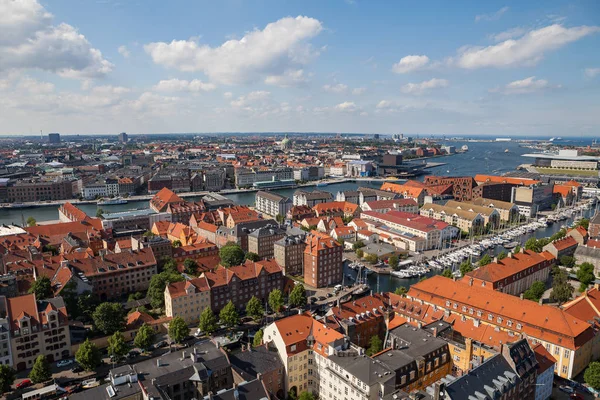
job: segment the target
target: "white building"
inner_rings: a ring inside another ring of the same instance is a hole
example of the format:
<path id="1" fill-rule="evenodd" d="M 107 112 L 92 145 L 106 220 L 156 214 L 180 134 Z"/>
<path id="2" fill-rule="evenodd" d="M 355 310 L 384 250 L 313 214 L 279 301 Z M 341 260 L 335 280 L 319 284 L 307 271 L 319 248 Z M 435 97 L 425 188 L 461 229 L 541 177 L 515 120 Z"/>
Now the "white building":
<path id="1" fill-rule="evenodd" d="M 274 217 L 278 215 L 286 216 L 292 207 L 292 200 L 287 197 L 279 195 L 273 192 L 260 191 L 256 193 L 255 205 L 256 211 L 260 212 L 269 216 Z"/>
<path id="2" fill-rule="evenodd" d="M 92 183 L 83 187 L 82 194 L 85 199 L 93 199 L 97 197 L 103 197 L 107 196 L 107 186 L 103 183 Z"/>

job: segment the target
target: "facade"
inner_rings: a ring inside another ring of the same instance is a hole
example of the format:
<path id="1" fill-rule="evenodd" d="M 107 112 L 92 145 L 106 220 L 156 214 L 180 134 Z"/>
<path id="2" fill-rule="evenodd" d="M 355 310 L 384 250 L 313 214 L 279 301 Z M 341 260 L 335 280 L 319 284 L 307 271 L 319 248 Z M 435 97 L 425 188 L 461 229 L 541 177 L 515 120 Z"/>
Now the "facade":
<path id="1" fill-rule="evenodd" d="M 285 167 L 287 168 L 267 169 L 255 169 L 237 168 L 235 171 L 235 183 L 237 188 L 246 187 L 254 186 L 254 183 L 273 181 L 282 181 L 293 180 L 294 178 L 293 169 Z"/>
<path id="2" fill-rule="evenodd" d="M 552 254 L 556 259 L 560 259 L 563 256 L 573 256 L 578 246 L 578 243 L 573 236 L 567 236 L 563 238 L 550 243 L 543 247 L 543 250 L 548 252 Z"/>
<path id="3" fill-rule="evenodd" d="M 509 253 L 507 257 L 501 260 L 494 259 L 494 262 L 478 268 L 466 274 L 462 279 L 467 282 L 472 281 L 473 285 L 517 296 L 524 292 L 536 281 L 547 282 L 549 277 L 552 266 L 556 263 L 556 258 L 551 254 L 547 252 L 538 253 L 523 248 L 517 253 Z"/>
<path id="4" fill-rule="evenodd" d="M 347 162 L 346 167 L 346 175 L 350 177 L 365 177 L 372 176 L 376 175 L 376 168 L 372 162 L 364 160 L 352 160 Z"/>
<path id="5" fill-rule="evenodd" d="M 187 324 L 197 324 L 201 313 L 206 308 L 211 306 L 211 302 L 210 288 L 206 277 L 201 277 L 190 280 L 171 283 L 165 288 L 165 314 L 169 317 L 181 316 Z"/>
<path id="6" fill-rule="evenodd" d="M 377 336 L 383 340 L 386 332 L 386 325 L 383 310 L 387 308 L 385 299 L 380 294 L 373 294 L 375 295 L 362 297 L 355 300 L 342 303 L 337 306 L 331 308 L 327 314 L 327 319 L 340 327 L 340 331 L 350 339 L 350 341 L 358 346 L 365 348 L 369 347 L 370 337 Z"/>
<path id="7" fill-rule="evenodd" d="M 103 229 L 111 229 L 116 231 L 135 230 L 139 229 L 150 230 L 156 221 L 157 222 L 162 221 L 171 222 L 172 218 L 172 214 L 164 212 L 162 213 L 158 213 L 150 209 L 144 209 L 140 210 L 136 210 L 102 214 L 102 223 Z"/>
<path id="8" fill-rule="evenodd" d="M 552 393 L 554 378 L 554 369 L 556 361 L 554 357 L 540 344 L 536 344 L 533 348 L 538 365 L 535 395 L 535 400 L 546 400 L 551 397 Z"/>
<path id="9" fill-rule="evenodd" d="M 285 230 L 282 229 L 274 225 L 271 226 L 261 227 L 248 234 L 248 251 L 257 254 L 261 259 L 274 258 L 274 243 L 285 237 Z"/>
<path id="10" fill-rule="evenodd" d="M 306 235 L 304 234 L 299 234 L 297 235 L 289 235 L 280 239 L 274 243 L 274 257 L 276 262 L 283 270 L 283 275 L 303 275 L 303 270 L 304 252 L 306 245 L 305 241 Z"/>
<path id="11" fill-rule="evenodd" d="M 367 202 L 362 204 L 361 208 L 365 211 L 372 211 L 380 213 L 386 213 L 390 211 L 398 211 L 410 213 L 418 213 L 419 209 L 418 205 L 415 200 L 411 199 L 394 199 L 392 200 L 376 200 Z"/>
<path id="12" fill-rule="evenodd" d="M 448 185 L 452 185 L 452 191 L 454 199 L 458 201 L 469 201 L 473 199 L 473 190 L 476 186 L 476 183 L 473 177 L 457 177 L 435 176 L 426 176 L 424 183 L 429 186 Z"/>
<path id="13" fill-rule="evenodd" d="M 290 210 L 292 206 L 292 200 L 287 197 L 279 195 L 273 192 L 258 191 L 256 195 L 255 206 L 256 211 L 260 212 L 269 216 L 276 217 L 277 215 L 286 216 Z"/>
<path id="14" fill-rule="evenodd" d="M 359 217 L 361 210 L 357 204 L 349 202 L 343 202 L 333 201 L 331 202 L 326 202 L 317 204 L 313 208 L 317 217 L 329 216 L 332 217 Z"/>
<path id="15" fill-rule="evenodd" d="M 249 382 L 255 379 L 259 378 L 272 398 L 284 399 L 285 395 L 284 390 L 286 378 L 283 364 L 275 347 L 267 344 L 262 346 L 254 347 L 248 345 L 246 351 L 242 347 L 242 351 L 234 354 L 228 354 L 232 366 L 235 382 L 245 381 Z"/>
<path id="16" fill-rule="evenodd" d="M 486 182 L 482 182 L 477 186 L 473 188 L 473 200 L 480 198 L 509 202 L 511 201 L 512 189 L 515 185 L 508 183 Z"/>
<path id="17" fill-rule="evenodd" d="M 307 206 L 311 208 L 318 204 L 333 201 L 333 196 L 330 192 L 315 190 L 311 192 L 307 192 L 303 190 L 297 190 L 293 196 L 293 206 Z"/>
<path id="18" fill-rule="evenodd" d="M 48 136 L 48 142 L 52 144 L 57 144 L 61 142 L 60 134 L 58 133 L 49 133 Z"/>
<path id="19" fill-rule="evenodd" d="M 554 201 L 553 189 L 553 185 L 547 185 L 535 184 L 537 185 L 523 186 L 517 186 L 512 189 L 511 202 L 519 206 L 520 214 L 526 217 L 535 217 L 539 211 L 550 209 Z"/>
<path id="20" fill-rule="evenodd" d="M 481 232 L 485 225 L 484 218 L 479 213 L 468 210 L 464 210 L 437 204 L 424 204 L 420 211 L 420 215 L 441 221 L 458 228 L 464 232 Z"/>
<path id="21" fill-rule="evenodd" d="M 328 235 L 320 233 L 313 233 L 307 237 L 307 244 L 304 251 L 304 282 L 309 286 L 316 288 L 324 287 L 340 283 L 343 277 L 343 264 L 342 259 L 343 249 L 341 245 Z"/>
<path id="22" fill-rule="evenodd" d="M 495 200 L 487 198 L 480 197 L 473 200 L 470 203 L 476 206 L 483 207 L 487 207 L 495 210 L 499 213 L 500 221 L 509 222 L 513 222 L 518 220 L 519 214 L 519 209 L 516 204 L 499 200 Z"/>
<path id="23" fill-rule="evenodd" d="M 173 253 L 173 248 L 171 242 L 167 239 L 160 236 L 152 236 L 150 237 L 142 236 L 138 238 L 131 236 L 132 250 L 138 250 L 148 248 L 152 251 L 156 260 L 160 264 L 162 259 L 166 257 L 172 257 Z"/>
<path id="24" fill-rule="evenodd" d="M 424 187 L 414 186 L 409 185 L 405 184 L 399 184 L 388 182 L 384 182 L 381 188 L 382 191 L 386 191 L 398 194 L 406 198 L 415 200 L 419 206 L 424 205 L 424 200 L 427 193 Z"/>
<path id="25" fill-rule="evenodd" d="M 71 182 L 66 180 L 52 181 L 48 181 L 30 180 L 31 181 L 20 180 L 13 184 L 9 184 L 6 189 L 6 198 L 8 203 L 32 202 L 41 201 L 70 199 L 73 197 L 72 184 Z"/>
<path id="26" fill-rule="evenodd" d="M 600 213 L 596 213 L 590 220 L 588 228 L 588 233 L 590 238 L 596 238 L 600 237 Z"/>

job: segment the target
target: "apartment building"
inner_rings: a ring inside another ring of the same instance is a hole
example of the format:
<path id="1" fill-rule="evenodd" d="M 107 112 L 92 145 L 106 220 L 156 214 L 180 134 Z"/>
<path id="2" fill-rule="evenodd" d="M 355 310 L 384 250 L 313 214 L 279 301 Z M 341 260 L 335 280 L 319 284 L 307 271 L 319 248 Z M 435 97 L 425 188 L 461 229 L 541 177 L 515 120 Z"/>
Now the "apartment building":
<path id="1" fill-rule="evenodd" d="M 509 222 L 514 222 L 518 220 L 519 216 L 519 209 L 517 205 L 508 201 L 495 200 L 488 198 L 481 198 L 481 197 L 473 200 L 468 203 L 481 207 L 487 207 L 493 209 L 497 211 L 499 215 L 500 221 Z"/>
<path id="2" fill-rule="evenodd" d="M 525 291 L 536 281 L 547 282 L 552 266 L 556 263 L 556 258 L 550 253 L 545 251 L 538 253 L 522 248 L 518 253 L 509 253 L 507 257 L 501 260 L 496 259 L 491 263 L 487 265 L 476 269 L 466 274 L 461 280 L 468 282 L 472 281 L 473 285 L 513 295 L 518 296 Z"/>
<path id="3" fill-rule="evenodd" d="M 277 264 L 281 266 L 284 275 L 303 275 L 303 270 L 304 252 L 306 245 L 305 241 L 306 235 L 304 234 L 299 234 L 297 235 L 289 235 L 280 239 L 274 243 L 274 257 Z"/>
<path id="4" fill-rule="evenodd" d="M 52 362 L 71 357 L 71 341 L 69 327 L 68 314 L 63 299 L 58 297 L 41 301 L 37 301 L 34 293 L 6 299 L 7 305 L 7 316 L 10 320 L 10 340 L 13 367 L 18 371 L 32 368 L 35 360 L 39 355 L 45 355 L 48 361 Z"/>
<path id="5" fill-rule="evenodd" d="M 398 194 L 408 199 L 413 199 L 420 206 L 424 204 L 424 200 L 427 193 L 424 187 L 414 186 L 407 184 L 399 184 L 388 182 L 384 182 L 381 188 L 382 191 L 386 191 Z"/>
<path id="6" fill-rule="evenodd" d="M 69 199 L 73 198 L 72 183 L 66 180 L 51 181 L 35 180 L 20 180 L 12 184 L 9 183 L 6 189 L 6 201 L 10 203 L 30 202 Z"/>
<path id="7" fill-rule="evenodd" d="M 325 216 L 336 217 L 336 216 L 349 218 L 352 217 L 357 217 L 360 215 L 361 209 L 358 205 L 350 202 L 342 202 L 334 201 L 332 202 L 326 202 L 317 204 L 313 208 L 317 217 L 321 217 Z"/>
<path id="8" fill-rule="evenodd" d="M 343 277 L 343 266 L 342 257 L 343 249 L 341 245 L 330 236 L 319 232 L 316 232 L 309 235 L 306 240 L 307 244 L 304 251 L 304 282 L 309 286 L 316 288 L 325 287 L 340 283 Z"/>
<path id="9" fill-rule="evenodd" d="M 292 201 L 289 197 L 282 196 L 273 192 L 260 191 L 256 193 L 255 202 L 255 209 L 259 212 L 273 217 L 280 215 L 285 217 L 292 207 Z"/>
<path id="10" fill-rule="evenodd" d="M 260 379 L 264 385 L 271 398 L 285 399 L 285 394 L 284 390 L 286 377 L 284 367 L 277 350 L 272 344 L 254 347 L 249 344 L 246 349 L 242 344 L 242 351 L 228 354 L 228 357 L 231 363 L 235 382 L 250 382 L 255 379 Z"/>
<path id="11" fill-rule="evenodd" d="M 131 237 L 132 250 L 150 249 L 153 253 L 155 258 L 160 265 L 162 259 L 166 257 L 172 257 L 173 253 L 173 248 L 171 242 L 167 239 L 160 236 L 140 236 L 139 238 Z"/>
<path id="12" fill-rule="evenodd" d="M 462 321 L 474 330 L 480 326 L 487 326 L 493 329 L 496 334 L 517 340 L 522 337 L 526 337 L 534 344 L 540 343 L 557 359 L 555 374 L 569 379 L 580 373 L 597 355 L 598 337 L 589 323 L 556 307 L 542 305 L 507 294 L 491 290 L 462 281 L 455 281 L 439 276 L 435 276 L 411 286 L 406 298 L 419 304 L 420 310 L 431 306 L 432 313 L 411 314 L 410 318 L 427 323 L 434 322 L 434 314 L 445 320 Z M 470 334 L 465 330 L 465 336 Z"/>
<path id="13" fill-rule="evenodd" d="M 464 232 L 482 232 L 485 225 L 484 218 L 478 213 L 473 211 L 460 209 L 455 208 L 438 204 L 424 204 L 420 211 L 420 215 L 442 221 L 459 229 Z"/>
<path id="14" fill-rule="evenodd" d="M 166 286 L 164 294 L 165 302 L 165 313 L 167 317 L 172 317 L 179 316 L 183 318 L 187 324 L 197 324 L 201 313 L 207 307 L 211 308 L 211 302 L 210 287 L 207 278 L 203 276 L 194 279 L 171 283 Z"/>
<path id="15" fill-rule="evenodd" d="M 452 193 L 455 200 L 460 201 L 469 201 L 473 199 L 473 190 L 477 185 L 473 177 L 468 176 L 462 177 L 431 176 L 426 176 L 424 183 L 429 186 L 448 185 L 452 185 Z"/>
<path id="16" fill-rule="evenodd" d="M 372 211 L 382 213 L 386 213 L 390 211 L 398 211 L 410 213 L 418 213 L 419 207 L 416 201 L 412 199 L 393 199 L 389 200 L 379 200 L 371 201 L 364 203 L 361 207 L 363 211 Z"/>
<path id="17" fill-rule="evenodd" d="M 578 246 L 577 240 L 573 237 L 567 235 L 566 237 L 556 240 L 550 243 L 543 247 L 543 250 L 548 252 L 552 254 L 555 258 L 559 259 L 564 256 L 573 256 Z"/>
<path id="18" fill-rule="evenodd" d="M 515 185 L 510 183 L 490 182 L 480 182 L 477 186 L 473 188 L 473 194 L 472 196 L 473 200 L 480 198 L 509 202 L 511 201 L 512 189 Z"/>
<path id="19" fill-rule="evenodd" d="M 274 225 L 259 228 L 248 234 L 248 251 L 257 254 L 261 259 L 274 258 L 274 247 L 275 243 L 286 236 L 286 231 Z"/>
<path id="20" fill-rule="evenodd" d="M 11 348 L 11 326 L 12 320 L 8 313 L 8 304 L 7 297 L 16 297 L 17 293 L 16 282 L 14 275 L 4 275 L 1 277 L 4 291 L 1 291 L 0 300 L 0 365 L 7 365 L 14 366 Z M 12 286 L 11 293 L 6 293 L 6 277 L 11 277 Z"/>
<path id="21" fill-rule="evenodd" d="M 333 195 L 329 192 L 325 191 L 317 190 L 310 192 L 302 190 L 298 190 L 294 192 L 293 199 L 293 206 L 307 206 L 312 209 L 315 205 L 322 203 L 329 202 L 333 200 Z"/>
<path id="22" fill-rule="evenodd" d="M 484 224 L 495 228 L 499 226 L 500 220 L 500 214 L 495 208 L 478 205 L 471 202 L 461 202 L 453 200 L 446 201 L 445 207 L 454 208 L 460 210 L 465 210 L 477 213 L 482 216 L 484 220 Z"/>
<path id="23" fill-rule="evenodd" d="M 384 316 L 384 310 L 387 309 L 386 300 L 381 294 L 375 294 L 374 295 L 362 297 L 355 300 L 342 303 L 337 306 L 331 308 L 327 314 L 327 320 L 340 327 L 340 331 L 348 337 L 350 341 L 358 346 L 365 348 L 369 347 L 371 338 L 378 335 L 383 341 L 386 331 L 386 324 Z"/>

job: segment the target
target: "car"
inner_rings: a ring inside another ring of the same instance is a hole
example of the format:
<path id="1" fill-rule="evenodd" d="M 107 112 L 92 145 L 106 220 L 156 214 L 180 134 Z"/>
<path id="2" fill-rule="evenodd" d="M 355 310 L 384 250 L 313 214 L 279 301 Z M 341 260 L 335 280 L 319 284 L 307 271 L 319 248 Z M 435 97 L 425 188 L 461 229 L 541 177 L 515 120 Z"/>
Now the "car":
<path id="1" fill-rule="evenodd" d="M 61 360 L 57 362 L 56 366 L 60 368 L 63 367 L 68 366 L 74 363 L 74 360 L 72 359 L 64 359 L 66 360 Z"/>
<path id="2" fill-rule="evenodd" d="M 32 383 L 30 379 L 24 379 L 15 386 L 17 390 L 18 389 L 21 389 L 26 388 L 32 385 Z"/>
<path id="3" fill-rule="evenodd" d="M 155 344 L 154 344 L 153 348 L 156 349 L 162 348 L 167 346 L 168 345 L 166 341 L 162 340 L 163 341 L 160 341 Z"/>
<path id="4" fill-rule="evenodd" d="M 572 387 L 565 385 L 561 385 L 560 387 L 559 385 L 559 390 L 560 390 L 566 393 L 571 394 L 575 393 L 575 389 L 572 388 Z"/>
<path id="5" fill-rule="evenodd" d="M 322 301 L 326 299 L 326 297 L 324 296 L 319 296 L 318 299 L 320 301 Z"/>
<path id="6" fill-rule="evenodd" d="M 71 372 L 76 373 L 78 373 L 83 372 L 83 368 L 79 365 L 77 365 L 71 369 Z"/>
<path id="7" fill-rule="evenodd" d="M 333 294 L 331 293 L 327 293 L 326 297 L 328 298 L 333 297 Z"/>
<path id="8" fill-rule="evenodd" d="M 194 333 L 194 335 L 196 338 L 199 337 L 204 336 L 204 334 L 201 329 L 198 328 Z"/>
<path id="9" fill-rule="evenodd" d="M 135 350 L 131 350 L 127 355 L 128 356 L 126 357 L 131 359 L 136 357 L 140 355 L 140 353 L 139 352 Z"/>

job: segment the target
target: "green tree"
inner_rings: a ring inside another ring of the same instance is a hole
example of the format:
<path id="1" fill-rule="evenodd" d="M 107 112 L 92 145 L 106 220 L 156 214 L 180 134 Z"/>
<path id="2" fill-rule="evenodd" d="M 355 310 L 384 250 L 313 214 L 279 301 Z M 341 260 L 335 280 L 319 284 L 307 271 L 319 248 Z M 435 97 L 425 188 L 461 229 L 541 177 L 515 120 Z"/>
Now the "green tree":
<path id="1" fill-rule="evenodd" d="M 101 218 L 104 213 L 104 210 L 102 208 L 98 208 L 96 212 L 96 216 L 97 218 Z"/>
<path id="2" fill-rule="evenodd" d="M 93 320 L 93 314 L 97 307 L 100 303 L 96 295 L 95 295 L 89 291 L 85 291 L 77 297 L 77 309 L 82 317 L 83 316 L 88 320 Z M 70 309 L 68 314 L 71 314 Z"/>
<path id="3" fill-rule="evenodd" d="M 150 348 L 154 341 L 155 333 L 153 329 L 149 326 L 144 323 L 137 332 L 134 339 L 134 345 L 140 348 L 146 352 Z"/>
<path id="4" fill-rule="evenodd" d="M 464 276 L 469 272 L 473 271 L 473 266 L 469 260 L 462 262 L 459 267 L 460 273 L 461 271 L 462 276 Z"/>
<path id="5" fill-rule="evenodd" d="M 441 275 L 447 278 L 448 278 L 452 279 L 454 276 L 452 272 L 449 268 L 445 268 Z"/>
<path id="6" fill-rule="evenodd" d="M 524 298 L 529 300 L 536 301 L 536 302 L 540 300 L 546 289 L 544 282 L 540 281 L 536 281 L 524 292 L 523 296 Z"/>
<path id="7" fill-rule="evenodd" d="M 221 309 L 219 316 L 221 323 L 222 323 L 229 328 L 232 328 L 239 324 L 239 316 L 234 304 L 231 300 Z"/>
<path id="8" fill-rule="evenodd" d="M 142 236 L 151 238 L 156 236 L 151 230 L 147 230 L 149 231 L 144 232 Z"/>
<path id="9" fill-rule="evenodd" d="M 45 355 L 41 355 L 36 358 L 33 367 L 28 376 L 31 381 L 35 384 L 45 382 L 51 379 L 52 375 L 49 363 Z"/>
<path id="10" fill-rule="evenodd" d="M 35 280 L 29 289 L 28 293 L 34 293 L 37 300 L 41 300 L 53 297 L 52 283 L 48 277 L 42 276 Z"/>
<path id="11" fill-rule="evenodd" d="M 307 391 L 302 391 L 304 392 L 301 392 L 297 399 L 298 400 L 315 400 L 315 398 L 313 394 Z"/>
<path id="12" fill-rule="evenodd" d="M 247 254 L 246 252 L 245 259 L 247 260 L 255 262 L 259 261 L 260 259 L 259 255 L 253 252 L 248 252 Z"/>
<path id="13" fill-rule="evenodd" d="M 110 335 L 125 328 L 125 311 L 120 303 L 111 303 L 105 302 L 98 305 L 93 313 L 93 318 L 96 328 L 105 334 Z"/>
<path id="14" fill-rule="evenodd" d="M 189 334 L 190 330 L 182 317 L 176 316 L 170 321 L 168 329 L 168 334 L 171 339 L 177 343 L 181 343 Z"/>
<path id="15" fill-rule="evenodd" d="M 277 214 L 275 218 L 278 223 L 280 224 L 284 223 L 286 218 L 285 217 L 284 215 L 278 214 Z"/>
<path id="16" fill-rule="evenodd" d="M 141 292 L 137 292 L 129 294 L 128 298 L 128 302 L 131 302 L 143 299 L 145 296 L 145 294 Z M 62 295 L 62 290 L 61 293 Z M 64 292 L 64 289 L 63 290 Z"/>
<path id="17" fill-rule="evenodd" d="M 600 390 L 600 362 L 596 361 L 590 363 L 584 373 L 584 381 L 591 387 L 595 390 Z"/>
<path id="18" fill-rule="evenodd" d="M 363 241 L 358 241 L 354 243 L 352 247 L 353 250 L 357 250 L 363 247 L 365 247 L 365 245 Z"/>
<path id="19" fill-rule="evenodd" d="M 536 239 L 535 237 L 532 237 L 526 241 L 525 245 L 525 249 L 528 250 L 538 253 L 542 251 L 542 247 L 541 242 Z"/>
<path id="20" fill-rule="evenodd" d="M 209 335 L 213 333 L 217 328 L 217 319 L 210 307 L 206 307 L 202 312 L 199 319 L 199 329 L 203 332 Z"/>
<path id="21" fill-rule="evenodd" d="M 381 351 L 383 346 L 382 341 L 377 335 L 375 335 L 370 338 L 369 347 L 367 350 L 367 355 L 371 356 Z"/>
<path id="22" fill-rule="evenodd" d="M 489 254 L 485 254 L 479 261 L 479 263 L 478 263 L 480 267 L 483 266 L 490 264 L 492 261 L 492 259 L 490 255 Z"/>
<path id="23" fill-rule="evenodd" d="M 167 284 L 185 280 L 181 274 L 165 270 L 158 274 L 152 276 L 149 286 L 147 294 L 151 301 L 152 308 L 159 308 L 164 306 L 164 294 Z"/>
<path id="24" fill-rule="evenodd" d="M 257 331 L 253 339 L 253 346 L 256 347 L 260 346 L 262 343 L 264 334 L 263 329 L 259 329 L 261 330 Z"/>
<path id="25" fill-rule="evenodd" d="M 81 344 L 76 353 L 75 358 L 77 362 L 84 370 L 89 371 L 94 371 L 101 363 L 102 356 L 100 351 L 96 345 L 88 339 Z"/>
<path id="26" fill-rule="evenodd" d="M 388 264 L 392 269 L 397 270 L 399 265 L 399 257 L 396 255 L 391 255 L 388 259 Z"/>
<path id="27" fill-rule="evenodd" d="M 576 226 L 578 226 L 582 227 L 587 230 L 589 227 L 589 219 L 585 218 L 583 218 L 577 222 Z"/>
<path id="28" fill-rule="evenodd" d="M 246 305 L 246 313 L 256 321 L 260 321 L 263 318 L 264 314 L 264 308 L 263 308 L 260 300 L 254 296 L 252 296 L 252 297 L 248 302 Z"/>
<path id="29" fill-rule="evenodd" d="M 506 252 L 503 251 L 501 252 L 497 255 L 497 260 L 501 260 L 507 257 L 507 256 Z"/>
<path id="30" fill-rule="evenodd" d="M 515 253 L 519 253 L 521 249 L 521 247 L 522 246 L 518 245 L 514 248 L 513 252 Z"/>
<path id="31" fill-rule="evenodd" d="M 196 274 L 198 269 L 198 265 L 195 260 L 188 258 L 186 258 L 183 263 L 185 273 L 192 275 Z"/>
<path id="32" fill-rule="evenodd" d="M 371 264 L 374 264 L 378 262 L 378 258 L 377 255 L 373 254 L 367 254 L 369 255 L 365 256 L 365 261 L 366 261 Z"/>
<path id="33" fill-rule="evenodd" d="M 559 260 L 560 261 L 560 265 L 562 265 L 568 268 L 573 268 L 575 265 L 576 261 L 574 257 L 563 255 L 565 256 L 561 256 Z"/>
<path id="34" fill-rule="evenodd" d="M 403 296 L 406 295 L 407 291 L 408 291 L 406 287 L 402 286 L 400 286 L 395 289 L 394 293 L 397 295 Z"/>
<path id="35" fill-rule="evenodd" d="M 26 221 L 27 225 L 27 226 L 31 227 L 36 226 L 37 222 L 35 218 L 31 216 L 29 216 Z"/>
<path id="36" fill-rule="evenodd" d="M 340 246 L 343 248 L 341 249 L 345 249 L 345 240 L 341 238 L 339 238 L 335 240 L 340 244 Z"/>
<path id="37" fill-rule="evenodd" d="M 290 293 L 289 298 L 289 304 L 293 307 L 304 307 L 307 303 L 306 290 L 302 284 L 296 284 Z"/>
<path id="38" fill-rule="evenodd" d="M 16 377 L 16 371 L 8 365 L 0 364 L 0 395 L 11 391 L 11 387 Z"/>
<path id="39" fill-rule="evenodd" d="M 360 249 L 356 249 L 355 253 L 358 258 L 360 259 L 364 256 L 364 252 L 363 250 L 359 248 Z"/>
<path id="40" fill-rule="evenodd" d="M 177 263 L 173 258 L 168 256 L 164 256 L 162 259 L 162 272 L 166 272 L 178 274 Z"/>
<path id="41" fill-rule="evenodd" d="M 574 289 L 568 281 L 568 277 L 566 273 L 558 268 L 553 269 L 553 275 L 552 290 L 550 296 L 550 300 L 555 302 L 562 303 L 570 300 Z"/>
<path id="42" fill-rule="evenodd" d="M 269 293 L 268 302 L 269 306 L 273 312 L 278 313 L 281 309 L 284 304 L 284 299 L 281 290 L 277 289 L 275 289 Z"/>
<path id="43" fill-rule="evenodd" d="M 219 250 L 219 256 L 221 261 L 221 265 L 226 267 L 230 267 L 235 265 L 239 265 L 243 263 L 245 256 L 244 252 L 241 247 L 237 243 L 229 242 Z"/>
<path id="44" fill-rule="evenodd" d="M 594 271 L 594 265 L 588 262 L 584 262 L 579 266 L 576 274 L 577 278 L 580 282 L 580 286 L 579 291 L 582 292 L 587 288 L 589 284 L 595 280 Z"/>
<path id="45" fill-rule="evenodd" d="M 108 348 L 107 346 L 108 354 L 110 355 L 118 361 L 124 358 L 130 350 L 128 344 L 127 344 L 123 335 L 120 331 L 116 331 L 113 335 L 108 338 Z"/>
<path id="46" fill-rule="evenodd" d="M 182 246 L 182 242 L 179 240 L 177 239 L 172 242 L 172 247 L 174 248 L 178 248 Z"/>

